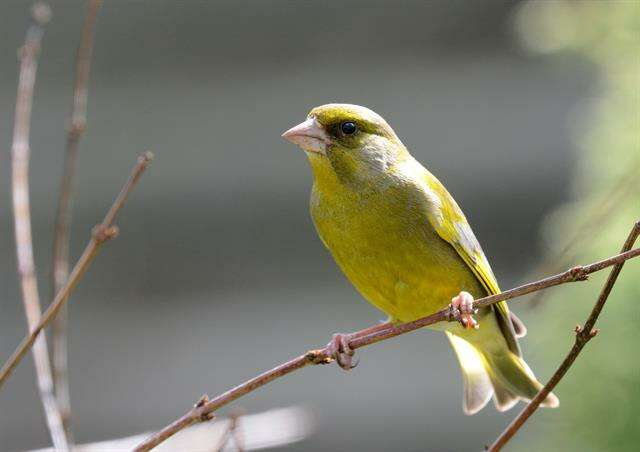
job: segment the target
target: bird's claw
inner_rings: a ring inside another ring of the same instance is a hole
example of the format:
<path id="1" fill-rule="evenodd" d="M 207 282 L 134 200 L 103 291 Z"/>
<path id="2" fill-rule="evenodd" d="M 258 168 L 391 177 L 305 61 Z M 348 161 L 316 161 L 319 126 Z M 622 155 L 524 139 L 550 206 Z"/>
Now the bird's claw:
<path id="1" fill-rule="evenodd" d="M 343 370 L 348 371 L 354 368 L 358 365 L 358 361 L 353 359 L 355 352 L 349 345 L 349 336 L 342 334 L 334 334 L 328 345 L 330 355 Z"/>
<path id="2" fill-rule="evenodd" d="M 456 297 L 452 298 L 451 303 L 449 306 L 450 317 L 453 319 L 458 321 L 464 328 L 471 329 L 479 329 L 479 324 L 472 315 L 478 312 L 474 307 L 474 298 L 469 292 L 461 291 Z"/>

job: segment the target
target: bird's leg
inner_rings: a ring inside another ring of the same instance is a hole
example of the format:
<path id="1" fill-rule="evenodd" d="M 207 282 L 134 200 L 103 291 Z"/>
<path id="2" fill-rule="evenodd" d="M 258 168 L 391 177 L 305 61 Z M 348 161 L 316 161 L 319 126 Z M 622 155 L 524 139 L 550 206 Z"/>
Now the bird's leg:
<path id="1" fill-rule="evenodd" d="M 328 345 L 330 355 L 342 369 L 347 371 L 356 367 L 359 362 L 352 360 L 355 352 L 349 345 L 350 335 L 339 334 L 334 334 Z"/>
<path id="2" fill-rule="evenodd" d="M 473 296 L 469 293 L 462 290 L 456 297 L 452 298 L 449 308 L 452 318 L 460 322 L 462 326 L 468 329 L 472 328 L 476 329 L 480 328 L 478 323 L 472 315 L 477 313 L 477 309 L 473 307 L 474 300 Z"/>

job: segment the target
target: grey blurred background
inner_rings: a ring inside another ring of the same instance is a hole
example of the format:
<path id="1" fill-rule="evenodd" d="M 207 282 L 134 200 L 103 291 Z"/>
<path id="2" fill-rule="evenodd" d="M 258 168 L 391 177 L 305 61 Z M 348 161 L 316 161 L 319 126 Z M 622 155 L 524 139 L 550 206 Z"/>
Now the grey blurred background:
<path id="1" fill-rule="evenodd" d="M 72 257 L 80 254 L 92 226 L 100 220 L 140 152 L 149 149 L 158 157 L 120 217 L 121 236 L 102 252 L 70 302 L 70 376 L 74 426 L 78 441 L 98 440 L 159 428 L 186 410 L 204 391 L 213 395 L 304 350 L 326 343 L 332 332 L 357 330 L 384 317 L 364 302 L 343 277 L 316 236 L 306 208 L 311 176 L 304 154 L 280 138 L 280 132 L 301 121 L 311 107 L 335 100 L 368 105 L 386 118 L 416 157 L 438 175 L 463 207 L 504 289 L 521 281 L 540 256 L 539 226 L 547 214 L 567 197 L 572 164 L 571 119 L 575 107 L 589 97 L 595 80 L 591 66 L 570 57 L 543 59 L 527 55 L 515 40 L 512 24 L 520 4 L 513 1 L 372 1 L 310 2 L 282 1 L 106 1 L 99 15 L 89 96 L 88 131 L 82 141 L 72 237 Z M 237 402 L 248 412 L 300 403 L 315 412 L 318 433 L 288 450 L 478 450 L 493 439 L 515 413 L 499 414 L 491 407 L 471 418 L 462 415 L 462 385 L 456 360 L 443 335 L 421 331 L 362 350 L 360 366 L 348 375 L 333 366 L 304 370 Z M 31 185 L 35 246 L 43 300 L 48 300 L 52 229 L 71 93 L 74 54 L 84 13 L 83 1 L 52 1 L 54 16 L 46 31 L 36 89 L 33 117 Z M 7 357 L 26 331 L 16 278 L 9 191 L 10 145 L 17 74 L 16 50 L 24 38 L 29 2 L 5 0 L 0 7 L 0 356 Z M 47 445 L 48 440 L 30 358 L 24 362 L 0 394 L 0 450 L 14 450 Z M 526 358 L 542 379 L 550 376 L 536 345 L 536 314 L 519 305 L 513 308 L 529 322 L 530 334 L 524 341 Z"/>

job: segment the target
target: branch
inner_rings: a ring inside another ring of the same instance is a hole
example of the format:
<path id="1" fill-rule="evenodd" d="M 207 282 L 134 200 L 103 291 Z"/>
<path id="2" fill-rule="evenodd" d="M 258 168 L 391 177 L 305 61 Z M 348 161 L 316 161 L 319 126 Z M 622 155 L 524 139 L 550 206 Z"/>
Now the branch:
<path id="1" fill-rule="evenodd" d="M 24 45 L 19 51 L 20 65 L 12 148 L 12 193 L 17 263 L 23 302 L 29 330 L 33 331 L 40 319 L 41 312 L 33 250 L 29 190 L 30 129 L 33 95 L 37 69 L 37 58 L 39 54 L 45 25 L 50 20 L 51 12 L 49 6 L 43 3 L 37 3 L 32 8 L 32 22 L 27 31 Z M 62 424 L 62 418 L 53 391 L 53 382 L 46 340 L 44 336 L 35 344 L 33 351 L 38 387 L 43 405 L 48 428 L 55 448 L 59 451 L 69 451 L 69 446 Z"/>
<path id="2" fill-rule="evenodd" d="M 310 351 L 291 360 L 281 364 L 211 399 L 202 399 L 191 410 L 138 445 L 134 451 L 138 452 L 149 451 L 179 431 L 191 425 L 212 419 L 216 410 L 249 393 L 281 377 L 312 364 L 326 364 L 332 361 L 330 346 Z M 627 260 L 640 256 L 640 247 L 585 266 L 576 266 L 562 273 L 520 286 L 501 293 L 478 299 L 473 303 L 476 308 L 488 306 L 501 301 L 515 298 L 550 287 L 566 283 L 586 280 L 589 274 L 620 264 Z M 452 319 L 451 312 L 447 308 L 428 316 L 409 323 L 397 325 L 381 324 L 349 334 L 348 346 L 354 350 L 443 321 Z M 640 228 L 640 221 L 635 227 Z"/>
<path id="3" fill-rule="evenodd" d="M 86 128 L 86 116 L 91 57 L 93 49 L 94 32 L 97 14 L 102 0 L 88 0 L 85 17 L 76 57 L 75 81 L 69 127 L 67 131 L 65 165 L 62 177 L 54 233 L 52 275 L 52 298 L 61 290 L 69 275 L 69 232 L 72 214 L 73 185 L 75 177 L 79 142 Z M 63 426 L 68 438 L 71 438 L 70 418 L 71 414 L 69 395 L 67 351 L 67 314 L 65 306 L 55 320 L 52 329 L 52 346 L 54 387 L 62 418 Z"/>
<path id="4" fill-rule="evenodd" d="M 506 428 L 488 449 L 492 452 L 499 452 L 509 440 L 513 437 L 536 410 L 542 402 L 557 385 L 565 375 L 585 346 L 591 339 L 597 335 L 598 331 L 594 326 L 608 298 L 624 264 L 624 260 L 615 264 L 608 277 L 592 310 L 583 327 L 575 326 L 575 342 L 563 361 L 548 382 L 535 397 Z M 640 234 L 640 222 L 638 222 L 631 231 L 622 249 L 622 253 L 628 251 L 633 245 Z"/>
<path id="5" fill-rule="evenodd" d="M 104 243 L 118 235 L 118 227 L 113 225 L 114 220 L 126 201 L 129 195 L 150 163 L 153 157 L 152 153 L 147 152 L 140 156 L 129 177 L 101 223 L 94 227 L 91 238 L 85 249 L 75 265 L 68 279 L 63 287 L 57 294 L 40 320 L 30 333 L 26 336 L 0 370 L 0 389 L 28 351 L 32 347 L 38 336 L 52 321 L 66 302 Z"/>

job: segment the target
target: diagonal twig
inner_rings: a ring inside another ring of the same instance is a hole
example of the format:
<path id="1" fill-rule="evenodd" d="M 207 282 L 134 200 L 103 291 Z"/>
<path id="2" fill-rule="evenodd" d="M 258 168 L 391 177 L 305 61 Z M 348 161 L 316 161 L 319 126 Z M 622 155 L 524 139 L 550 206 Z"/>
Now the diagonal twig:
<path id="1" fill-rule="evenodd" d="M 65 163 L 62 178 L 55 223 L 52 264 L 52 298 L 61 290 L 68 277 L 69 271 L 69 235 L 72 212 L 73 188 L 76 170 L 79 143 L 86 127 L 86 118 L 89 77 L 96 19 L 102 0 L 88 0 L 76 57 L 75 77 L 72 106 L 70 114 L 70 122 L 67 130 Z M 52 357 L 54 388 L 61 414 L 64 429 L 68 438 L 72 439 L 70 423 L 71 410 L 70 406 L 68 376 L 67 323 L 66 305 L 55 319 L 52 329 Z"/>
<path id="2" fill-rule="evenodd" d="M 140 156 L 129 177 L 101 223 L 94 227 L 91 238 L 85 249 L 72 270 L 68 279 L 62 289 L 58 292 L 38 323 L 32 328 L 30 333 L 26 336 L 0 370 L 0 389 L 25 355 L 34 344 L 39 335 L 52 321 L 66 302 L 104 243 L 116 236 L 118 232 L 118 228 L 112 224 L 126 201 L 129 195 L 152 160 L 153 156 L 151 152 L 147 152 Z"/>
<path id="3" fill-rule="evenodd" d="M 593 328 L 608 298 L 624 264 L 623 261 L 614 265 L 604 285 L 596 302 L 583 327 L 577 326 L 575 330 L 575 342 L 563 361 L 547 383 L 500 435 L 488 449 L 492 452 L 499 452 L 504 446 L 519 430 L 562 379 L 579 355 L 584 347 L 599 331 Z M 640 234 L 640 222 L 637 222 L 625 242 L 621 252 L 629 251 Z"/>
<path id="4" fill-rule="evenodd" d="M 137 452 L 149 451 L 176 433 L 191 425 L 212 419 L 216 410 L 253 391 L 279 378 L 312 364 L 326 364 L 332 361 L 331 347 L 327 346 L 322 349 L 312 350 L 277 366 L 211 399 L 202 400 L 183 416 L 149 437 L 134 449 Z M 588 275 L 612 266 L 617 266 L 630 259 L 640 256 L 640 247 L 585 266 L 576 266 L 564 272 L 508 290 L 504 292 L 478 299 L 473 303 L 476 308 L 488 306 L 503 300 L 511 299 L 547 288 L 567 283 L 586 280 Z M 382 324 L 352 333 L 348 335 L 348 346 L 354 350 L 433 324 L 451 319 L 450 309 L 444 309 L 429 316 L 407 323 L 398 325 Z M 640 221 L 634 227 L 640 230 Z"/>
<path id="5" fill-rule="evenodd" d="M 37 69 L 37 58 L 39 54 L 45 25 L 50 20 L 51 12 L 49 6 L 43 3 L 36 3 L 32 9 L 32 22 L 27 31 L 24 45 L 19 51 L 20 65 L 12 148 L 12 195 L 17 263 L 23 302 L 29 329 L 33 331 L 41 318 L 41 310 L 33 250 L 29 191 L 30 129 L 34 87 Z M 38 387 L 43 405 L 47 424 L 56 451 L 69 451 L 69 446 L 62 424 L 62 418 L 53 391 L 53 380 L 46 340 L 44 335 L 35 344 L 33 351 Z"/>

